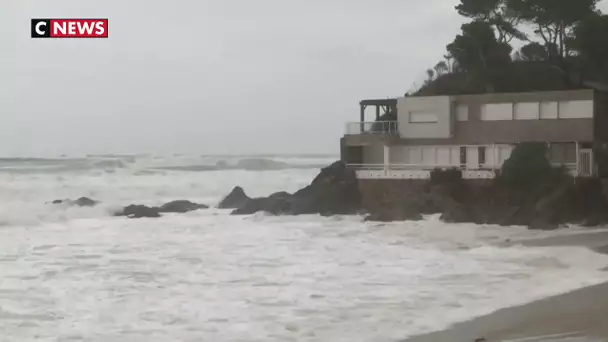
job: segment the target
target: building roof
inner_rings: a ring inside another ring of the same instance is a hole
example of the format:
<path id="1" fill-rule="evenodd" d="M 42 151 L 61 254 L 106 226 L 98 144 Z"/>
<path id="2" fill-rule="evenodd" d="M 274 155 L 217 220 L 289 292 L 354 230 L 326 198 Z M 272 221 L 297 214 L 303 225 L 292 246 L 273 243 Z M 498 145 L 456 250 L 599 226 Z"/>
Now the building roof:
<path id="1" fill-rule="evenodd" d="M 366 106 L 396 106 L 397 104 L 397 99 L 395 98 L 389 98 L 385 99 L 374 99 L 362 100 L 359 105 Z"/>

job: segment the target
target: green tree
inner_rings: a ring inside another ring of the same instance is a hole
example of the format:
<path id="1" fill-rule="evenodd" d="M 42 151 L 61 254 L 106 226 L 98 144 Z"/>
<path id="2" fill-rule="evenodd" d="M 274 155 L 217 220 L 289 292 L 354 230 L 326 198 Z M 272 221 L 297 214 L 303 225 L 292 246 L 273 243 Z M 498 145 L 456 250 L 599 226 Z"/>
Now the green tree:
<path id="1" fill-rule="evenodd" d="M 470 23 L 462 25 L 462 33 L 456 36 L 455 40 L 447 46 L 448 54 L 452 56 L 458 69 L 462 71 L 468 72 L 486 69 L 507 64 L 511 61 L 510 54 L 512 49 L 510 45 L 506 43 L 502 43 L 497 40 L 494 32 L 490 24 L 481 20 L 477 20 Z"/>
<path id="2" fill-rule="evenodd" d="M 435 74 L 437 77 L 447 73 L 449 72 L 449 68 L 447 63 L 445 61 L 441 61 L 437 63 L 433 69 L 434 69 Z"/>
<path id="3" fill-rule="evenodd" d="M 537 42 L 532 42 L 525 45 L 517 52 L 517 59 L 525 61 L 546 61 L 550 59 L 551 51 L 555 49 L 553 49 Z"/>
<path id="4" fill-rule="evenodd" d="M 569 50 L 566 45 L 572 30 L 577 23 L 589 16 L 594 14 L 596 10 L 596 6 L 599 0 L 507 0 L 507 5 L 513 15 L 528 23 L 532 24 L 535 28 L 535 32 L 544 42 L 546 47 L 557 46 L 557 57 L 562 60 L 568 55 Z"/>
<path id="5" fill-rule="evenodd" d="M 580 59 L 581 64 L 601 75 L 608 81 L 608 15 L 598 15 L 591 16 L 580 22 L 574 27 L 572 39 L 570 43 L 572 48 L 577 54 Z"/>
<path id="6" fill-rule="evenodd" d="M 455 7 L 459 14 L 471 19 L 483 21 L 488 23 L 496 30 L 498 43 L 509 43 L 513 38 L 517 38 L 523 40 L 527 39 L 525 34 L 517 28 L 520 20 L 511 9 L 507 5 L 507 0 L 460 0 L 460 4 Z"/>
<path id="7" fill-rule="evenodd" d="M 426 75 L 427 77 L 425 81 L 424 80 L 424 84 L 430 84 L 435 78 L 435 73 L 434 69 L 427 69 L 426 71 Z"/>
<path id="8" fill-rule="evenodd" d="M 551 175 L 552 167 L 547 157 L 548 153 L 546 144 L 542 143 L 520 143 L 513 150 L 509 159 L 504 162 L 501 170 L 499 179 L 509 186 L 515 189 L 530 189 L 540 184 Z"/>

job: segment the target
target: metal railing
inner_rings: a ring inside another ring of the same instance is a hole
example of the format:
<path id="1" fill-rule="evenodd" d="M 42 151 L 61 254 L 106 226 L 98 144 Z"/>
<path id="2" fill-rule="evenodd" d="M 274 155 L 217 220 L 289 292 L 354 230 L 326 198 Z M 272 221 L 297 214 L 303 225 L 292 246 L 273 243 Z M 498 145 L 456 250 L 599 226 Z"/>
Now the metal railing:
<path id="1" fill-rule="evenodd" d="M 398 121 L 376 121 L 374 122 L 350 122 L 346 124 L 346 134 L 349 135 L 370 134 L 383 135 L 398 135 Z"/>
<path id="2" fill-rule="evenodd" d="M 391 164 L 387 165 L 381 164 L 347 164 L 346 166 L 356 171 L 381 171 L 385 172 L 398 171 L 432 171 L 436 169 L 441 169 L 445 170 L 452 169 L 457 169 L 466 172 L 490 172 L 495 175 L 502 167 L 495 165 L 483 165 L 475 167 L 467 165 L 426 164 Z M 553 167 L 564 167 L 567 171 L 567 172 L 573 176 L 589 176 L 580 171 L 576 163 L 553 163 Z"/>
<path id="3" fill-rule="evenodd" d="M 346 164 L 347 168 L 358 170 L 384 170 L 385 168 L 388 170 L 401 170 L 424 171 L 430 171 L 436 169 L 457 169 L 467 171 L 493 171 L 501 167 L 496 166 L 496 167 L 488 165 L 487 166 L 475 167 L 474 168 L 467 165 L 441 164 L 390 164 L 385 166 L 384 164 Z"/>

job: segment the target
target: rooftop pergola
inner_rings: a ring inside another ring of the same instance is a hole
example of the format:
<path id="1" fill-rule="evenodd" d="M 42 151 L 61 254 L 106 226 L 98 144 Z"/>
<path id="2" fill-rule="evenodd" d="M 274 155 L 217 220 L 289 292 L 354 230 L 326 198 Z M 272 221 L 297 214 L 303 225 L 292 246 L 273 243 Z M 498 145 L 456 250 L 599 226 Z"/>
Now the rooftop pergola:
<path id="1" fill-rule="evenodd" d="M 360 121 L 365 123 L 365 112 L 366 108 L 372 106 L 376 107 L 376 121 L 378 121 L 381 115 L 386 114 L 390 112 L 396 112 L 397 104 L 397 98 L 391 99 L 372 99 L 364 100 L 360 102 L 360 106 L 361 110 L 360 115 Z"/>

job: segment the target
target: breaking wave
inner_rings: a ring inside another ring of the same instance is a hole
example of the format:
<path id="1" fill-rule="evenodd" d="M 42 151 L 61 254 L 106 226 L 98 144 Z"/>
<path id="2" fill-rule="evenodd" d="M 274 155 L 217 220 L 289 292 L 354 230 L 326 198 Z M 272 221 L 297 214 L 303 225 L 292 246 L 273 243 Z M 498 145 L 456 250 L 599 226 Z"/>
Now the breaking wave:
<path id="1" fill-rule="evenodd" d="M 89 155 L 79 158 L 62 157 L 58 158 L 0 158 L 0 173 L 53 173 L 94 171 L 109 172 L 116 172 L 120 170 L 127 170 L 142 174 L 166 171 L 180 171 L 195 172 L 227 170 L 271 171 L 276 170 L 321 168 L 336 160 L 339 156 L 325 155 L 291 156 L 192 156 L 177 155 L 169 157 L 145 155 Z"/>

